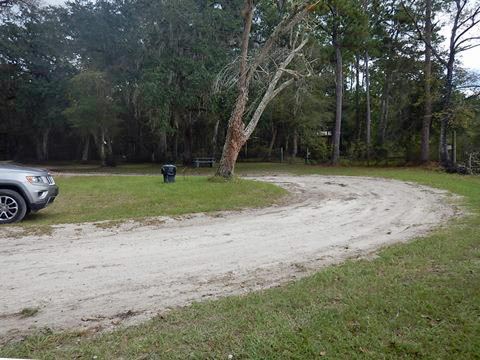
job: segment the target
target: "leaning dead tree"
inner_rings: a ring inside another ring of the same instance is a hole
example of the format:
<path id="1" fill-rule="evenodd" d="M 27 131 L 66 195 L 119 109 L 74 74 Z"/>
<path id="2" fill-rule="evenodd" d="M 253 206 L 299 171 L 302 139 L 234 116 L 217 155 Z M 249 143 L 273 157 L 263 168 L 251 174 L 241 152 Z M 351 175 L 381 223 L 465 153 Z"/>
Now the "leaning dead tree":
<path id="1" fill-rule="evenodd" d="M 254 0 L 245 0 L 242 13 L 244 20 L 244 24 L 242 36 L 236 83 L 236 89 L 237 95 L 234 107 L 229 120 L 225 143 L 223 149 L 222 155 L 216 175 L 222 177 L 229 178 L 233 176 L 236 161 L 243 146 L 252 134 L 268 104 L 283 90 L 293 83 L 300 74 L 288 68 L 294 59 L 300 56 L 308 40 L 293 29 L 300 24 L 315 5 L 310 2 L 306 2 L 299 6 L 279 23 L 269 37 L 252 58 L 249 57 L 249 51 L 250 37 L 254 12 Z M 252 81 L 264 65 L 273 62 L 275 65 L 263 95 L 253 111 L 251 117 L 246 120 L 247 108 Z M 271 61 L 274 54 L 278 53 L 277 45 L 279 41 L 290 34 L 289 49 L 274 61 Z"/>

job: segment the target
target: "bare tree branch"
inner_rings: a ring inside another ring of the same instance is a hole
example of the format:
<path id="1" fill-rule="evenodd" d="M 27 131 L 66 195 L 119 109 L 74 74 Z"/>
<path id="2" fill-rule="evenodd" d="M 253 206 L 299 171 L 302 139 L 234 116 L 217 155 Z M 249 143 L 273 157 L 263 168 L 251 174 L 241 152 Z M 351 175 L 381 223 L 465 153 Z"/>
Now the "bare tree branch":
<path id="1" fill-rule="evenodd" d="M 457 53 L 459 53 L 476 48 L 480 46 L 480 43 L 475 43 L 477 44 L 473 44 L 462 47 L 457 49 Z"/>
<path id="2" fill-rule="evenodd" d="M 247 84 L 250 82 L 258 66 L 265 61 L 277 41 L 285 34 L 289 32 L 305 18 L 311 8 L 322 2 L 322 0 L 318 0 L 313 3 L 306 1 L 293 12 L 279 23 L 255 57 L 248 71 L 247 78 Z"/>
<path id="3" fill-rule="evenodd" d="M 480 23 L 480 19 L 476 19 L 477 16 L 480 15 L 480 5 L 474 12 L 474 13 L 469 16 L 465 21 L 457 25 L 459 30 L 463 25 L 469 21 L 473 22 L 458 35 L 456 37 L 454 41 L 455 44 L 458 45 L 458 41 L 468 32 Z"/>
<path id="4" fill-rule="evenodd" d="M 286 69 L 293 60 L 308 42 L 308 39 L 304 39 L 300 45 L 292 50 L 285 60 L 281 63 L 277 70 L 266 91 L 252 118 L 246 127 L 244 131 L 244 135 L 247 139 L 250 137 L 257 125 L 265 109 L 270 101 L 293 82 L 296 78 L 291 78 L 283 83 L 277 88 L 278 83 L 283 74 L 287 72 Z"/>
<path id="5" fill-rule="evenodd" d="M 417 33 L 419 37 L 424 43 L 431 50 L 434 55 L 438 60 L 440 62 L 445 66 L 449 65 L 448 64 L 447 61 L 443 58 L 433 46 L 426 41 L 423 35 L 423 31 L 422 30 L 418 24 L 418 20 L 415 17 L 406 6 L 404 2 L 402 1 L 401 5 L 404 10 L 409 18 L 411 19 L 415 27 Z"/>

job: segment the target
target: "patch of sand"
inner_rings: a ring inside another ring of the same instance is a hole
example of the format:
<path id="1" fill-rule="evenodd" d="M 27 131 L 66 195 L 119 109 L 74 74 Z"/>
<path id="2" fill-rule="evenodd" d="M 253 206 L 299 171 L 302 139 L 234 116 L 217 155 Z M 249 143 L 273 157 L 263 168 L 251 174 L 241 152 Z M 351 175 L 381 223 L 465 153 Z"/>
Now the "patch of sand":
<path id="1" fill-rule="evenodd" d="M 70 329 L 108 328 L 122 324 L 138 323 L 172 307 L 182 306 L 197 301 L 267 288 L 310 274 L 323 266 L 351 258 L 366 256 L 382 246 L 407 240 L 423 234 L 455 215 L 455 208 L 449 205 L 446 192 L 401 181 L 355 177 L 305 176 L 282 176 L 256 178 L 283 186 L 292 193 L 291 202 L 269 208 L 212 214 L 200 214 L 174 218 L 160 218 L 142 222 L 129 221 L 111 226 L 84 224 L 55 226 L 52 235 L 3 238 L 0 242 L 0 336 L 3 342 L 46 326 L 55 330 Z M 18 313 L 25 308 L 40 308 L 36 316 L 22 318 Z"/>

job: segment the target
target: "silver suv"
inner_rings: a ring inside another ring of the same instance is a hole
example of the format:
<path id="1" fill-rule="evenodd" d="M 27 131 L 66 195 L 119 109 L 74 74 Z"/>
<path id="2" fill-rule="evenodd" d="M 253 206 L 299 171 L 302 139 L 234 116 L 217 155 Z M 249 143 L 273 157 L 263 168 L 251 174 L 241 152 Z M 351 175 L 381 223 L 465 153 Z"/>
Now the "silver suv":
<path id="1" fill-rule="evenodd" d="M 53 202 L 58 194 L 58 189 L 53 178 L 47 170 L 26 167 L 17 165 L 7 164 L 0 164 L 0 225 L 21 221 L 28 213 L 37 211 L 44 208 Z"/>

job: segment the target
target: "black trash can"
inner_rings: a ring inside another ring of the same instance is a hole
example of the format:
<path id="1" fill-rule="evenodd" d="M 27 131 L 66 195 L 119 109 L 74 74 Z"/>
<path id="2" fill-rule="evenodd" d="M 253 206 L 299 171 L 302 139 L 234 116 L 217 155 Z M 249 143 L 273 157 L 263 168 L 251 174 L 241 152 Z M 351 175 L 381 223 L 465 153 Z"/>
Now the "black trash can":
<path id="1" fill-rule="evenodd" d="M 175 182 L 176 172 L 176 167 L 175 165 L 165 164 L 167 165 L 163 165 L 161 169 L 161 173 L 163 174 L 164 179 L 164 183 L 173 183 Z"/>

